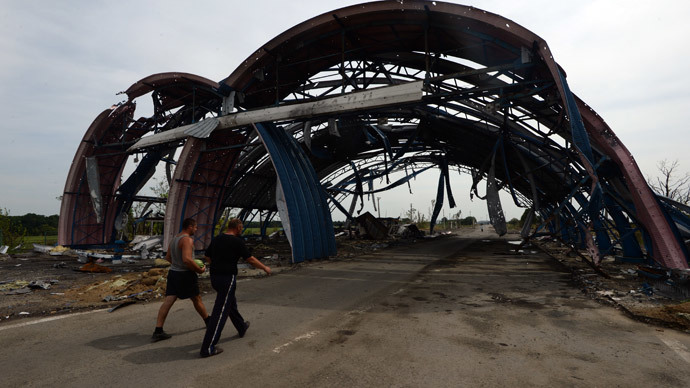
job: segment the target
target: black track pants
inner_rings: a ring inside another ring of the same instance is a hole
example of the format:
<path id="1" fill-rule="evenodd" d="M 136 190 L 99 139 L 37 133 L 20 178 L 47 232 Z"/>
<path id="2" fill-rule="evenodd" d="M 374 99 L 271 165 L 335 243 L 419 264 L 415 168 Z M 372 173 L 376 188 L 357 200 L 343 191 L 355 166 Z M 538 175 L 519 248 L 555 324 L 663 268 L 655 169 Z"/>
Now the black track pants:
<path id="1" fill-rule="evenodd" d="M 200 352 L 202 356 L 206 356 L 212 353 L 219 340 L 227 318 L 230 317 L 231 321 L 239 333 L 245 330 L 244 321 L 237 308 L 237 303 L 235 294 L 236 288 L 236 275 L 211 275 L 211 283 L 213 288 L 217 293 L 212 313 L 209 320 Z"/>

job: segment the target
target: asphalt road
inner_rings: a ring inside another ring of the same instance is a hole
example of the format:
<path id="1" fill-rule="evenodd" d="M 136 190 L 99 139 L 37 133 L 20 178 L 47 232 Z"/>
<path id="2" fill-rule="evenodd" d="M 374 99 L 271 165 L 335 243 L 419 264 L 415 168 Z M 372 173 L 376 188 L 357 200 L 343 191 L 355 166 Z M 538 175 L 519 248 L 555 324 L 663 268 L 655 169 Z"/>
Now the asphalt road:
<path id="1" fill-rule="evenodd" d="M 239 310 L 253 325 L 241 340 L 228 322 L 220 345 L 226 352 L 203 360 L 197 355 L 204 332 L 202 323 L 189 301 L 177 301 L 164 328 L 174 336 L 168 341 L 149 343 L 159 303 L 126 306 L 111 313 L 104 310 L 0 325 L 0 380 L 3 386 L 120 386 L 124 387 L 233 386 L 349 386 L 441 387 L 510 386 L 647 386 L 690 387 L 690 335 L 632 321 L 616 310 L 587 299 L 570 281 L 570 276 L 551 259 L 541 253 L 509 254 L 506 240 L 488 240 L 490 233 L 477 231 L 471 238 L 449 237 L 388 250 L 347 261 L 322 262 L 266 278 L 242 281 L 238 285 Z M 210 310 L 214 295 L 207 295 L 204 300 Z"/>

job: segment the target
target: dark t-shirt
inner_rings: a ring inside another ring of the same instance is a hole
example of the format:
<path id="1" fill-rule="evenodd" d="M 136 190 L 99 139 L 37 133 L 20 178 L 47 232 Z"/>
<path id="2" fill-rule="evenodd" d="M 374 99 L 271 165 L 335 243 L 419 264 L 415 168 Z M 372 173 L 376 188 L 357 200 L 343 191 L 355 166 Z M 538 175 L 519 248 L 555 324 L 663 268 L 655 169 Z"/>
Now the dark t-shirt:
<path id="1" fill-rule="evenodd" d="M 206 250 L 205 255 L 211 259 L 210 274 L 227 275 L 238 275 L 237 265 L 239 258 L 248 259 L 251 255 L 242 238 L 233 235 L 221 234 L 213 238 L 209 246 Z"/>

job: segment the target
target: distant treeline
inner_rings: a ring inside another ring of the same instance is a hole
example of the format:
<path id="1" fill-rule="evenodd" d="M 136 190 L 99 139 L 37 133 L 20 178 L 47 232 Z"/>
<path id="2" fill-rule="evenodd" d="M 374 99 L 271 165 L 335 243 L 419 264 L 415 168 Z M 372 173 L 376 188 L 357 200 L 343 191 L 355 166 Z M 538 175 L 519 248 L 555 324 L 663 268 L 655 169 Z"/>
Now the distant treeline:
<path id="1" fill-rule="evenodd" d="M 45 235 L 52 236 L 57 235 L 58 227 L 58 223 L 59 215 L 46 216 L 29 213 L 22 216 L 4 216 L 11 220 L 11 224 L 25 229 L 25 236 Z"/>

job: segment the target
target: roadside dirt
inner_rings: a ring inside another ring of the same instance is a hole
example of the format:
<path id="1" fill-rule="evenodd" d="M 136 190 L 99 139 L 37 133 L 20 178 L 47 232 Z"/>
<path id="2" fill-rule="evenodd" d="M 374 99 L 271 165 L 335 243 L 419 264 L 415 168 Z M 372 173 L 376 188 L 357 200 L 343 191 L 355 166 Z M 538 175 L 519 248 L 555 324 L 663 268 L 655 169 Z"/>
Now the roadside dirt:
<path id="1" fill-rule="evenodd" d="M 571 253 L 569 248 L 563 246 L 557 242 L 544 242 L 538 244 L 540 248 L 549 254 L 556 260 L 567 267 L 573 275 L 573 280 L 583 293 L 603 304 L 611 305 L 623 311 L 631 318 L 651 324 L 690 332 L 690 289 L 686 287 L 673 286 L 662 280 L 654 280 L 639 273 L 646 267 L 640 264 L 620 262 L 610 257 L 605 258 L 599 267 L 600 271 L 596 271 L 581 258 Z M 584 256 L 590 261 L 590 257 Z"/>
<path id="2" fill-rule="evenodd" d="M 32 252 L 24 254 L 0 257 L 0 323 L 28 317 L 45 316 L 92 309 L 115 308 L 135 302 L 142 303 L 160 300 L 165 292 L 167 269 L 158 267 L 153 259 L 135 260 L 131 263 L 113 264 L 108 261 L 98 264 L 110 269 L 110 273 L 90 273 L 77 271 L 82 265 L 73 255 L 54 256 Z M 600 272 L 595 271 L 579 257 L 569 253 L 569 249 L 555 242 L 541 242 L 536 246 L 528 246 L 515 251 L 515 255 L 529 255 L 532 251 L 543 250 L 554 258 L 554 265 L 564 265 L 573 275 L 574 284 L 590 297 L 600 302 L 620 309 L 632 318 L 656 325 L 690 332 L 690 299 L 638 275 L 638 268 L 635 264 L 615 262 L 608 258 L 602 263 Z M 254 255 L 268 265 L 277 273 L 324 262 L 320 260 L 293 265 L 290 261 L 290 249 L 287 241 L 249 242 Z M 325 261 L 344 260 L 374 251 L 407 244 L 414 244 L 415 240 L 392 240 L 379 241 L 338 238 L 338 255 Z M 240 268 L 240 277 L 261 277 L 263 272 L 244 266 Z M 206 272 L 200 278 L 201 289 L 204 294 L 213 292 Z M 503 239 L 518 241 L 519 236 L 510 234 Z M 456 234 L 467 234 L 468 230 L 457 230 Z"/>

